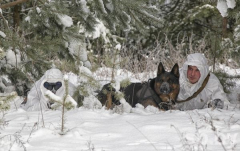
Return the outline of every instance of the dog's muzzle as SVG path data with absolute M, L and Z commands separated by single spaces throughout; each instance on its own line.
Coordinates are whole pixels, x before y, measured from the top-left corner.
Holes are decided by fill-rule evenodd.
M 168 94 L 172 91 L 171 90 L 169 83 L 165 82 L 164 81 L 160 87 L 160 92 L 163 94 Z

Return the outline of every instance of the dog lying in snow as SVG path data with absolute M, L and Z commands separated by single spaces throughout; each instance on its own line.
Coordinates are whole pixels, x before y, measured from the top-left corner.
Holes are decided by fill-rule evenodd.
M 133 107 L 134 107 L 139 103 L 146 107 L 150 105 L 154 106 L 162 110 L 168 110 L 172 108 L 172 105 L 174 105 L 178 95 L 180 89 L 179 80 L 179 68 L 178 64 L 175 64 L 170 72 L 165 71 L 165 70 L 161 62 L 160 62 L 158 66 L 157 77 L 150 79 L 146 82 L 142 83 L 132 83 L 126 87 L 121 87 L 120 90 L 124 95 L 125 100 Z M 97 96 L 101 103 L 107 107 L 107 109 L 111 109 L 114 105 L 118 105 L 121 104 L 119 100 L 114 97 L 113 93 L 116 92 L 116 89 L 112 87 L 110 83 L 109 83 L 105 85 L 104 85 L 100 92 L 99 92 Z

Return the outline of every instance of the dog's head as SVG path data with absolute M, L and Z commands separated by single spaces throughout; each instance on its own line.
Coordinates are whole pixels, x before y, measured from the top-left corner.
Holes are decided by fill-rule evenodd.
M 175 99 L 176 101 L 179 91 L 180 87 L 179 82 L 179 67 L 177 63 L 175 64 L 170 72 L 165 71 L 165 70 L 161 62 L 160 62 L 158 67 L 157 76 L 155 79 L 154 88 L 154 89 L 157 94 L 161 99 L 164 102 L 162 103 L 171 104 L 175 104 Z

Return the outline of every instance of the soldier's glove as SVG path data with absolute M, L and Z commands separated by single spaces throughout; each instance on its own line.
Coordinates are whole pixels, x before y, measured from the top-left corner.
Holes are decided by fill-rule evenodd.
M 219 109 L 223 109 L 224 105 L 224 102 L 220 99 L 215 99 L 211 101 L 208 105 L 209 108 L 214 108 L 212 109 L 218 108 Z

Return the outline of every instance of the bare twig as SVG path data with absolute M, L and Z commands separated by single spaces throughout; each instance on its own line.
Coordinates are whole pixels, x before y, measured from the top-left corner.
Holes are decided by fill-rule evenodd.
M 153 147 L 156 151 L 157 151 L 157 149 L 151 141 L 139 130 L 136 126 L 131 123 L 127 121 L 125 121 L 131 125 L 143 135 L 146 140 L 147 138 L 147 140 Z
M 10 134 L 0 137 L 0 140 L 7 138 L 9 138 L 10 142 L 11 140 L 12 142 L 10 145 L 8 150 L 10 151 L 14 144 L 16 143 L 21 147 L 25 150 L 23 151 L 27 151 L 25 145 L 24 147 L 24 142 L 20 139 L 21 137 L 20 133 L 21 133 L 24 128 L 26 124 L 24 124 L 21 130 L 18 131 L 13 134 Z M 14 139 L 12 139 L 13 136 Z
M 27 74 L 29 79 L 30 79 L 31 82 L 33 82 L 35 88 L 37 93 L 38 98 L 40 105 L 41 116 L 42 118 L 43 127 L 45 127 L 44 118 L 43 116 L 42 105 L 40 101 L 40 97 L 41 99 L 39 92 L 38 94 L 38 90 L 34 80 Z M 39 122 L 38 121 L 38 123 L 39 123 Z
M 208 114 L 210 115 L 210 120 L 208 120 L 205 116 L 205 119 L 204 119 L 206 123 L 210 125 L 212 130 L 216 136 L 218 140 L 218 141 L 221 145 L 224 150 L 224 151 L 228 151 L 227 150 L 225 147 L 221 138 L 218 134 L 217 132 L 218 132 L 216 127 L 215 127 L 213 123 L 213 119 L 211 115 L 212 114 Z
M 178 133 L 178 134 L 181 139 L 181 143 L 183 144 L 184 150 L 191 150 L 191 146 L 192 147 L 188 142 L 187 138 L 183 137 L 185 136 L 180 132 L 180 130 L 173 125 L 170 126 L 175 128 L 175 129 Z
M 29 140 L 33 131 L 34 131 L 38 124 L 36 121 L 33 126 L 31 131 L 27 140 L 28 143 L 29 141 Z

